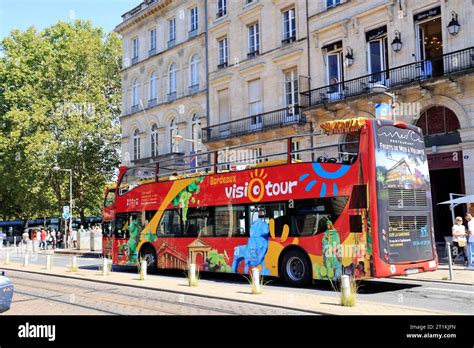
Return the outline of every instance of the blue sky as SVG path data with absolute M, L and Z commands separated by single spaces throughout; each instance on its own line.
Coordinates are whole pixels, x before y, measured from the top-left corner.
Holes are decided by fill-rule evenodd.
M 107 31 L 113 30 L 121 21 L 121 15 L 142 2 L 141 0 L 0 0 L 0 40 L 7 36 L 13 28 L 24 30 L 33 25 L 40 30 L 53 24 L 59 20 L 66 21 L 71 21 L 71 19 L 86 19 L 91 20 L 94 26 L 101 26 Z

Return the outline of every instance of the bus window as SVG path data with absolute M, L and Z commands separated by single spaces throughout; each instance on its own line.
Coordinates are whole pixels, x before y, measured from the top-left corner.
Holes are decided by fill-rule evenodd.
M 184 236 L 189 237 L 194 237 L 198 236 L 203 237 L 213 236 L 213 232 L 214 220 L 212 214 L 212 207 L 198 207 L 194 208 L 189 208 L 186 216 L 186 220 L 183 224 L 184 230 Z
M 158 226 L 157 234 L 160 236 L 165 237 L 178 236 L 182 236 L 181 216 L 177 209 L 172 209 L 164 212 L 159 225 Z
M 250 205 L 250 218 L 251 224 L 259 219 L 264 219 L 262 220 L 269 224 L 270 219 L 274 219 L 275 223 L 275 236 L 279 237 L 282 233 L 284 225 L 287 224 L 289 225 L 289 218 L 286 212 L 286 203 L 267 203 L 269 204 Z
M 139 219 L 139 214 L 141 214 L 141 212 L 133 212 L 135 213 L 131 213 L 117 214 L 116 217 L 115 228 L 114 232 L 116 237 L 119 238 L 129 238 L 130 234 L 129 228 L 132 222 Z
M 302 200 L 295 201 L 294 209 L 290 209 L 290 212 L 292 219 L 290 235 L 295 236 L 310 236 L 325 232 L 327 229 L 327 224 L 329 220 L 334 224 L 341 214 L 348 201 L 348 197 L 330 197 L 328 198 L 322 198 Z
M 115 189 L 107 192 L 104 203 L 104 207 L 109 207 L 114 203 L 115 195 Z
M 246 221 L 246 206 L 232 206 L 221 206 L 215 208 L 216 230 L 216 236 L 247 236 Z

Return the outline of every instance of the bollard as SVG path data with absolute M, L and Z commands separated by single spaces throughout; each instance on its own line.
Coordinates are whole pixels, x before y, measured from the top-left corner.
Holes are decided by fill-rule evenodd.
M 23 266 L 26 267 L 27 267 L 29 262 L 29 253 L 27 253 L 24 255 L 24 259 Z
M 77 256 L 72 256 L 72 270 L 73 272 L 77 271 L 78 267 L 77 266 Z
M 51 255 L 47 255 L 46 258 L 46 269 L 49 270 L 51 269 Z
M 102 260 L 102 275 L 105 276 L 108 274 L 108 264 L 107 260 L 108 261 L 106 257 L 105 256 Z
M 345 275 L 341 276 L 341 291 L 344 298 L 348 299 L 350 296 L 350 279 L 348 275 Z
M 252 268 L 252 280 L 253 292 L 257 294 L 261 293 L 260 279 L 259 272 L 258 268 Z
M 6 265 L 10 264 L 10 250 L 8 249 L 6 250 L 5 263 Z
M 191 286 L 195 284 L 196 284 L 196 264 L 190 264 L 189 267 L 189 281 Z
M 14 248 L 18 247 L 17 246 L 16 240 L 16 236 L 13 237 L 14 243 Z
M 453 280 L 452 273 L 452 260 L 451 249 L 451 245 L 448 241 L 446 244 L 446 246 L 448 254 L 448 258 L 449 276 L 449 280 Z
M 142 260 L 141 262 L 140 271 L 140 280 L 145 280 L 147 276 L 147 262 L 146 260 Z

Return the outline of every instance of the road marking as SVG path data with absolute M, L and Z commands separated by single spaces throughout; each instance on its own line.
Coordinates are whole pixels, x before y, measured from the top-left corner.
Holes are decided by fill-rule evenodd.
M 457 292 L 462 293 L 473 294 L 474 292 L 472 291 L 457 290 L 453 289 L 439 288 L 433 288 L 429 287 L 424 289 L 429 290 L 433 290 L 449 292 Z

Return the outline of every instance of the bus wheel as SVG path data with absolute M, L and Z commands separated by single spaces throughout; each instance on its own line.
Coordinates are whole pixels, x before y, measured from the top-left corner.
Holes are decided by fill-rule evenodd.
M 157 266 L 156 253 L 153 247 L 149 246 L 148 246 L 141 250 L 140 254 L 141 258 L 146 260 L 147 262 L 147 271 L 151 273 L 156 271 L 157 270 Z
M 306 285 L 310 283 L 311 279 L 311 264 L 307 256 L 301 251 L 297 249 L 292 249 L 285 253 L 282 259 L 281 264 L 281 271 L 280 273 L 284 281 L 288 284 L 292 286 L 301 287 Z

